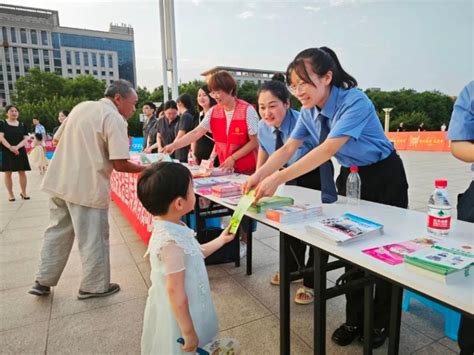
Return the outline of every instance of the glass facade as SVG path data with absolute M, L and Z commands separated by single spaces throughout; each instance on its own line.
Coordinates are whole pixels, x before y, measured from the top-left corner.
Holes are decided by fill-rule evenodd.
M 48 45 L 48 39 L 47 32 L 45 31 L 41 31 L 41 35 L 42 45 Z
M 27 38 L 26 29 L 22 28 L 20 30 L 20 35 L 21 43 L 23 44 L 27 44 Z
M 11 30 L 11 39 L 12 43 L 16 43 L 17 41 L 16 29 L 12 27 Z
M 134 85 L 136 85 L 136 81 L 134 67 L 134 56 L 133 41 L 120 40 L 89 36 L 71 34 L 59 33 L 59 39 L 60 45 L 65 47 L 80 48 L 94 50 L 114 51 L 117 52 L 118 60 L 119 78 L 129 80 Z M 97 58 L 92 54 L 92 62 L 93 66 L 97 66 Z M 54 40 L 53 38 L 53 48 L 54 46 Z M 105 62 L 103 66 L 105 67 Z

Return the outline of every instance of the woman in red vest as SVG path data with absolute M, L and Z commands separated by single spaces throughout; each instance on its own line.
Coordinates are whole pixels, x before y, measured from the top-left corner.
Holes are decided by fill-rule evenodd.
M 255 171 L 258 148 L 257 134 L 258 130 L 258 115 L 255 109 L 248 103 L 237 98 L 237 84 L 233 77 L 226 71 L 220 71 L 211 76 L 208 82 L 208 86 L 211 92 L 211 96 L 216 100 L 217 104 L 210 109 L 204 118 L 196 128 L 178 140 L 164 147 L 162 151 L 171 154 L 177 149 L 187 146 L 204 136 L 207 132 L 211 130 L 215 143 L 215 151 L 223 168 L 245 174 L 251 174 Z M 210 159 L 214 161 L 215 157 L 211 155 Z

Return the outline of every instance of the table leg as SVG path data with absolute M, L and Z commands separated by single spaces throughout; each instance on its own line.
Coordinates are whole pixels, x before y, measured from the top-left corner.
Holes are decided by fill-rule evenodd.
M 399 352 L 400 330 L 401 318 L 401 307 L 403 292 L 403 288 L 398 285 L 392 284 L 391 310 L 390 317 L 389 334 L 388 355 L 397 355 Z
M 364 344 L 364 355 L 372 355 L 373 336 L 374 314 L 374 301 L 373 303 L 374 295 L 374 283 L 370 282 L 369 284 L 364 287 L 364 326 L 363 330 Z M 370 276 L 366 271 L 365 276 Z
M 252 248 L 253 234 L 252 236 L 253 230 L 253 221 L 254 220 L 250 219 L 248 224 L 247 237 L 247 245 L 246 264 L 246 269 L 247 275 L 251 275 L 252 273 Z
M 290 254 L 288 239 L 292 237 L 280 232 L 280 253 L 279 257 L 280 265 L 280 355 L 290 355 L 290 278 L 287 260 L 287 256 L 291 257 Z
M 326 260 L 323 256 L 323 252 L 318 248 L 312 246 L 314 254 L 314 332 L 313 336 L 314 348 L 314 354 L 325 354 L 326 328 L 326 300 L 325 296 L 326 284 Z

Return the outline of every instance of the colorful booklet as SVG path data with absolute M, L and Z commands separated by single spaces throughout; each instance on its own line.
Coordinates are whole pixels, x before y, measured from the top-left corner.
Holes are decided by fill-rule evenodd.
M 369 236 L 379 235 L 383 234 L 383 225 L 348 213 L 338 217 L 325 218 L 313 223 L 306 225 L 307 231 L 318 236 L 320 236 L 337 245 L 343 244 Z
M 422 249 L 404 256 L 405 267 L 410 270 L 440 282 L 447 284 L 455 283 L 465 281 L 472 276 L 471 267 L 474 263 L 474 259 L 473 246 L 465 244 L 456 244 L 450 241 L 443 241 L 431 247 Z
M 398 243 L 394 243 L 372 248 L 366 249 L 362 252 L 391 265 L 397 265 L 403 263 L 404 255 L 410 254 L 420 249 L 432 246 L 439 241 L 433 238 L 423 237 L 425 238 L 419 238 Z
M 240 348 L 240 344 L 237 340 L 230 338 L 221 338 L 215 340 L 208 344 L 207 344 L 202 348 L 197 347 L 196 353 L 200 355 L 233 355 L 237 354 Z M 177 338 L 177 343 L 184 344 L 184 338 Z
M 152 164 L 157 162 L 166 161 L 170 162 L 172 161 L 171 157 L 167 154 L 163 153 L 153 153 L 149 154 L 143 154 L 140 156 L 141 162 L 142 164 L 147 165 Z
M 283 223 L 295 223 L 305 219 L 315 218 L 322 215 L 322 206 L 319 204 L 302 204 L 300 205 L 293 205 L 271 208 L 266 211 L 266 218 L 276 222 Z
M 270 196 L 272 197 L 264 197 L 260 199 L 257 203 L 249 208 L 249 211 L 257 213 L 265 212 L 267 209 L 285 206 L 292 205 L 294 204 L 294 199 L 290 197 Z
M 196 189 L 207 188 L 211 188 L 215 185 L 220 185 L 230 183 L 227 179 L 215 177 L 204 177 L 206 178 L 202 178 L 193 180 L 194 188 Z
M 243 186 L 239 183 L 235 182 L 228 182 L 230 183 L 217 185 L 212 186 L 212 193 L 214 196 L 222 198 L 232 196 L 239 196 L 243 193 L 241 191 Z

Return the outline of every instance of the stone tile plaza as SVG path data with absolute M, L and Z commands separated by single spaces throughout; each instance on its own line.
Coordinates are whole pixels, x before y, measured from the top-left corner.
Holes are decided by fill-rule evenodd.
M 47 195 L 39 191 L 41 176 L 36 171 L 28 173 L 31 201 L 18 200 L 9 204 L 5 188 L 0 190 L 0 354 L 138 354 L 150 272 L 149 262 L 143 257 L 146 247 L 114 204 L 110 207 L 110 233 L 112 280 L 121 284 L 121 291 L 109 297 L 81 302 L 75 299 L 81 274 L 81 266 L 76 244 L 61 279 L 49 297 L 38 298 L 27 294 L 35 275 L 44 230 L 48 222 Z M 259 225 L 254 236 L 253 275 L 245 275 L 245 257 L 239 268 L 229 264 L 208 267 L 213 299 L 217 308 L 220 336 L 236 338 L 241 342 L 241 354 L 277 354 L 279 350 L 279 289 L 269 283 L 270 277 L 278 268 L 278 234 L 270 228 Z M 428 197 L 433 189 L 432 182 L 439 177 L 447 179 L 451 203 L 455 206 L 456 196 L 470 184 L 471 177 L 467 167 L 447 153 L 417 152 L 402 152 L 409 184 L 410 209 L 426 212 Z M 413 299 L 410 309 L 402 314 L 400 354 L 457 354 L 457 343 L 444 336 L 444 320 L 442 316 Z M 291 338 L 293 354 L 312 354 L 313 305 L 301 306 L 291 302 Z M 327 354 L 362 354 L 362 345 L 357 342 L 343 348 L 335 346 L 330 339 L 331 331 L 344 321 L 344 295 L 327 301 Z M 331 271 L 328 275 L 327 284 L 333 284 L 339 274 Z M 374 354 L 384 354 L 387 350 L 386 342 L 383 347 L 374 350 Z M 292 296 L 298 286 L 292 285 Z

